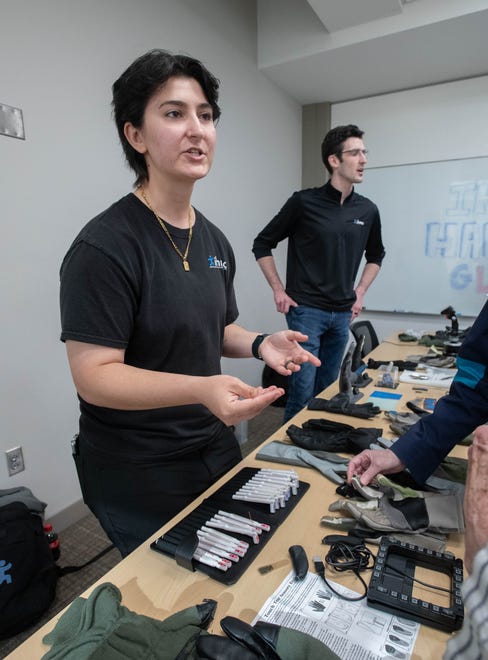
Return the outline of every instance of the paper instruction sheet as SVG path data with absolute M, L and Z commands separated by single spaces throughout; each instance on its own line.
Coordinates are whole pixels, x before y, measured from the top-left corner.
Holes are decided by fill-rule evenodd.
M 267 600 L 254 620 L 253 624 L 259 620 L 280 625 L 306 633 L 322 641 L 341 658 L 352 660 L 390 660 L 394 658 L 408 660 L 411 656 L 418 634 L 420 624 L 367 606 L 366 598 L 352 602 L 341 599 L 331 591 L 320 577 L 309 572 L 303 581 L 297 581 L 292 570 L 279 587 Z M 340 593 L 350 597 L 359 595 L 335 582 L 331 582 L 334 589 Z
M 420 385 L 443 388 L 448 389 L 450 386 L 457 371 L 456 369 L 450 369 L 433 367 L 429 367 L 424 369 L 414 371 L 408 370 L 403 371 L 400 376 L 400 382 L 416 385 Z

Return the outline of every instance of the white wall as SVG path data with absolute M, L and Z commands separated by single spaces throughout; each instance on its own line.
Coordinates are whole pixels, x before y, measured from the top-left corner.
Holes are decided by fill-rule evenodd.
M 94 215 L 130 189 L 133 178 L 124 163 L 111 117 L 111 84 L 136 56 L 155 46 L 186 53 L 202 59 L 221 81 L 221 103 L 223 114 L 218 127 L 218 146 L 214 168 L 206 180 L 197 184 L 194 203 L 226 232 L 235 249 L 238 263 L 237 292 L 242 325 L 259 330 L 282 329 L 284 319 L 275 312 L 271 293 L 250 252 L 253 237 L 300 182 L 301 116 L 300 108 L 257 71 L 255 50 L 256 36 L 254 3 L 243 0 L 212 0 L 202 3 L 195 0 L 42 0 L 16 0 L 15 4 L 1 0 L 0 57 L 2 64 L 0 102 L 24 110 L 26 141 L 0 136 L 0 205 L 3 228 L 1 246 L 3 275 L 0 286 L 3 310 L 2 337 L 0 467 L 0 489 L 25 485 L 48 504 L 48 518 L 79 501 L 80 493 L 68 443 L 77 428 L 78 409 L 63 346 L 59 340 L 58 271 L 61 259 L 78 230 Z M 224 368 L 257 385 L 263 366 L 255 360 L 227 361 Z M 3 451 L 17 445 L 23 446 L 27 470 L 9 479 Z
M 346 102 L 333 104 L 331 110 L 331 125 L 357 123 L 365 132 L 364 141 L 369 150 L 368 167 L 377 167 L 482 156 L 488 154 L 488 76 L 470 79 Z M 399 328 L 411 328 L 421 331 L 443 328 L 447 322 L 442 316 L 366 312 L 362 315 L 372 320 L 381 340 Z M 460 320 L 460 328 L 468 327 L 472 321 L 471 316 Z M 382 216 L 382 224 L 389 223 L 388 217 Z M 386 256 L 388 260 L 388 245 L 385 245 Z M 365 181 L 369 175 L 366 170 Z M 365 307 L 368 303 L 366 294 Z

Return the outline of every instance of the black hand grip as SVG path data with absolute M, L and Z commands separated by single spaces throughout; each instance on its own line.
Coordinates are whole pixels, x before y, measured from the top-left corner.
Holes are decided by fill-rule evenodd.
M 348 546 L 354 547 L 358 545 L 363 545 L 363 539 L 358 536 L 348 535 L 335 535 L 334 534 L 325 536 L 322 540 L 322 544 L 329 545 L 338 543 L 342 543 Z
M 303 580 L 307 574 L 309 566 L 307 556 L 303 547 L 299 545 L 294 545 L 289 548 L 289 552 L 292 562 L 296 577 L 299 580 Z

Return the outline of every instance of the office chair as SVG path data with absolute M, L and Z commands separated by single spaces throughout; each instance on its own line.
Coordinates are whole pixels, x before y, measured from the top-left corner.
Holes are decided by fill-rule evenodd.
M 377 335 L 371 322 L 367 320 L 357 320 L 350 324 L 350 329 L 355 338 L 356 342 L 363 341 L 360 337 L 364 337 L 364 343 L 361 352 L 361 357 L 363 358 L 379 345 L 379 341 Z
M 271 405 L 275 407 L 285 407 L 287 401 L 289 385 L 289 376 L 284 376 L 279 374 L 266 364 L 265 363 L 262 374 L 262 386 L 266 388 L 272 385 L 276 385 L 277 387 L 281 387 L 285 390 L 285 394 L 272 403 Z

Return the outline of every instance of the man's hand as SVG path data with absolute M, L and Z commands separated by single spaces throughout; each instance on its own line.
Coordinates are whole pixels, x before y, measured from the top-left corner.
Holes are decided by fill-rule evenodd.
M 403 470 L 405 466 L 390 449 L 383 449 L 373 450 L 367 449 L 351 459 L 348 465 L 347 478 L 349 484 L 354 476 L 359 476 L 362 485 L 368 485 L 377 474 L 390 474 L 399 472 Z
M 286 292 L 284 289 L 279 289 L 281 290 L 274 291 L 274 298 L 276 309 L 279 313 L 287 314 L 290 307 L 297 307 L 298 305 Z
M 278 373 L 287 376 L 292 373 L 300 370 L 300 365 L 306 362 L 309 362 L 317 367 L 321 364 L 320 360 L 315 356 L 301 347 L 299 343 L 307 340 L 308 336 L 299 332 L 290 330 L 284 330 L 270 335 L 264 339 L 260 347 L 260 356 L 268 365 Z
M 473 561 L 477 552 L 488 543 L 488 426 L 484 425 L 477 428 L 474 433 L 473 443 L 468 452 L 468 470 L 464 501 L 465 531 L 465 563 L 467 571 L 471 574 Z
M 356 296 L 356 300 L 352 307 L 351 311 L 352 315 L 352 320 L 353 320 L 358 317 L 361 312 L 363 308 L 363 304 L 364 294 L 362 293 L 357 289 L 355 290 Z

